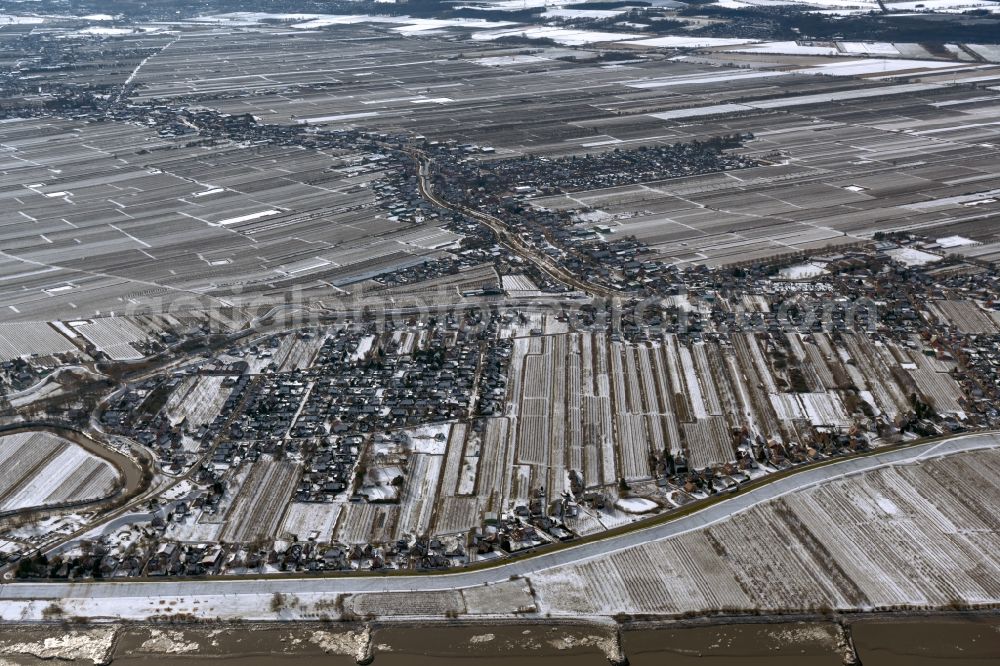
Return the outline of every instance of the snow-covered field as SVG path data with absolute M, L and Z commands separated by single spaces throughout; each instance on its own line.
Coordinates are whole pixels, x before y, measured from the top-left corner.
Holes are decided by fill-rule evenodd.
M 315 531 L 317 542 L 329 542 L 332 538 L 335 525 L 343 506 L 339 503 L 290 503 L 286 512 L 281 529 L 282 533 L 296 536 L 301 540 L 308 539 Z
M 993 449 L 879 470 L 841 479 L 762 504 L 726 521 L 662 541 L 647 543 L 598 560 L 552 569 L 530 576 L 542 612 L 563 615 L 633 613 L 670 614 L 728 608 L 768 611 L 796 608 L 883 608 L 897 605 L 944 606 L 954 602 L 975 604 L 999 601 L 995 582 L 1000 579 L 1000 528 L 995 507 L 1000 498 L 1000 451 Z
M 143 355 L 135 348 L 134 344 L 148 339 L 149 335 L 126 318 L 115 317 L 98 318 L 80 323 L 71 323 L 74 329 L 81 334 L 99 350 L 104 352 L 114 360 L 129 360 L 140 359 Z
M 967 44 L 968 47 L 983 57 L 993 62 L 1000 62 L 1000 45 L 996 44 Z
M 410 445 L 414 453 L 420 453 L 436 455 L 443 455 L 447 447 L 447 442 L 452 425 L 445 423 L 421 426 L 409 431 L 405 431 L 405 435 L 409 438 Z
M 1000 13 L 1000 4 L 986 0 L 910 0 L 898 1 L 888 0 L 885 4 L 889 9 L 901 11 L 927 11 L 951 13 L 962 13 L 974 10 L 995 13 Z
M 823 64 L 801 70 L 802 73 L 815 73 L 833 76 L 859 76 L 875 74 L 889 74 L 904 71 L 936 70 L 956 67 L 956 63 L 952 61 L 942 61 L 889 58 L 866 58 L 859 60 L 850 59 Z
M 541 293 L 537 286 L 530 278 L 523 274 L 509 274 L 501 277 L 503 289 L 514 296 L 535 296 Z
M 0 14 L 0 25 L 35 25 L 44 23 L 45 19 L 41 17 L 5 14 Z
M 958 247 L 977 244 L 977 242 L 959 235 L 955 235 L 951 236 L 936 239 L 936 241 L 940 247 L 948 249 Z
M 253 463 L 250 474 L 237 495 L 225 517 L 226 521 L 220 537 L 223 541 L 232 542 L 252 541 L 260 536 L 267 536 L 275 534 L 286 509 L 286 505 L 299 478 L 299 466 L 287 460 L 277 460 L 265 455 Z
M 814 8 L 818 11 L 825 13 L 844 14 L 865 13 L 873 11 L 879 11 L 879 4 L 874 0 L 717 0 L 717 4 L 723 7 L 734 9 L 742 9 L 750 7 L 772 7 L 786 5 L 795 5 L 808 8 Z
M 172 393 L 165 406 L 165 413 L 172 424 L 176 425 L 186 420 L 187 427 L 194 430 L 211 422 L 220 411 L 232 390 L 221 386 L 226 377 L 218 376 L 196 376 L 185 378 Z
M 653 38 L 631 40 L 623 43 L 650 47 L 673 48 L 703 48 L 740 45 L 750 43 L 755 40 L 732 38 L 717 38 L 686 36 L 666 36 Z
M 907 247 L 908 248 L 900 248 L 889 250 L 886 253 L 895 260 L 908 266 L 917 266 L 935 262 L 943 258 L 939 255 L 933 254 L 916 249 Z
M 852 422 L 844 412 L 840 399 L 835 394 L 821 393 L 780 393 L 769 396 L 779 420 L 805 420 L 816 426 L 834 425 L 847 428 Z
M 836 56 L 841 52 L 832 44 L 821 45 L 810 43 L 804 44 L 794 41 L 780 41 L 749 45 L 734 49 L 727 49 L 730 51 L 744 53 L 757 53 L 803 55 Z
M 819 276 L 828 272 L 825 268 L 819 265 L 811 263 L 805 263 L 783 268 L 779 272 L 779 276 L 784 279 L 795 280 L 807 279 Z
M 878 42 L 858 42 L 842 41 L 837 43 L 844 52 L 854 54 L 881 55 L 888 56 L 900 54 L 898 50 L 892 43 Z
M 67 502 L 84 501 L 105 496 L 113 490 L 119 475 L 111 465 L 69 441 L 45 432 L 9 434 L 0 438 L 0 510 L 7 511 Z
M 640 38 L 640 36 L 621 33 L 581 30 L 549 26 L 522 26 L 516 28 L 478 32 L 471 36 L 473 40 L 490 41 L 505 37 L 525 37 L 531 39 L 550 39 L 560 44 L 572 46 L 603 42 L 623 42 Z
M 20 323 L 13 322 L 9 323 L 0 323 L 0 362 L 34 354 L 44 356 L 77 350 L 73 343 L 44 322 L 30 322 Z
M 640 514 L 654 511 L 660 507 L 653 501 L 643 498 L 631 498 L 621 498 L 616 501 L 615 506 L 619 509 L 627 513 Z

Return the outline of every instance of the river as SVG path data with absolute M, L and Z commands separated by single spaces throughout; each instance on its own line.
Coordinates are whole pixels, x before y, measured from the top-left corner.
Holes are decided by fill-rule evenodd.
M 359 647 L 369 643 L 377 666 L 416 666 L 472 664 L 479 666 L 608 666 L 607 652 L 615 646 L 615 632 L 610 626 L 551 624 L 541 620 L 522 624 L 471 626 L 428 625 L 424 626 L 379 625 L 367 636 L 358 627 L 336 623 L 252 625 L 131 626 L 120 629 L 108 643 L 105 658 L 120 666 L 146 666 L 150 662 L 172 666 L 202 666 L 213 663 L 230 663 L 251 666 L 349 666 L 356 663 Z M 837 642 L 842 630 L 833 622 L 801 622 L 708 624 L 622 631 L 620 644 L 632 666 L 688 666 L 842 666 L 844 657 Z M 983 666 L 1000 664 L 1000 615 L 937 615 L 923 618 L 875 617 L 853 620 L 850 625 L 858 655 L 863 666 Z M 63 641 L 60 635 L 73 634 L 85 644 L 92 629 L 31 626 L 0 628 L 0 664 L 50 664 L 30 655 L 10 653 L 11 642 L 39 644 Z M 92 663 L 79 656 L 75 663 Z

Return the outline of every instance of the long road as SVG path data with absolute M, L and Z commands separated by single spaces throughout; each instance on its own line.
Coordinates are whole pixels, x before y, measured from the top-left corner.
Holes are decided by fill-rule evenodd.
M 375 573 L 355 573 L 337 576 L 303 577 L 291 574 L 286 577 L 106 582 L 15 582 L 0 585 L 0 600 L 83 598 L 131 598 L 135 597 L 270 594 L 275 592 L 336 594 L 433 591 L 452 590 L 505 581 L 514 576 L 528 576 L 550 569 L 574 564 L 709 526 L 765 502 L 833 480 L 893 465 L 908 464 L 966 451 L 1000 447 L 1000 433 L 990 432 L 964 435 L 892 449 L 865 456 L 840 459 L 819 467 L 807 468 L 745 491 L 675 519 L 592 541 L 511 561 L 503 561 L 488 568 L 452 572 L 386 576 Z

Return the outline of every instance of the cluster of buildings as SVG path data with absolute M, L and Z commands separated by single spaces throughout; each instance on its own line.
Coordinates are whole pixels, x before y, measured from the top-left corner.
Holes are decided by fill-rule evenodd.
M 354 473 L 363 443 L 373 436 L 418 425 L 490 414 L 501 405 L 506 389 L 506 364 L 511 352 L 509 340 L 493 346 L 499 324 L 474 312 L 462 318 L 450 314 L 436 324 L 385 331 L 361 328 L 339 328 L 328 331 L 302 330 L 289 334 L 301 343 L 315 342 L 316 356 L 295 369 L 281 370 L 271 358 L 286 336 L 274 336 L 243 351 L 231 348 L 222 361 L 202 364 L 169 377 L 138 382 L 117 393 L 99 419 L 107 430 L 130 437 L 154 451 L 166 473 L 179 474 L 200 459 L 199 480 L 210 484 L 221 480 L 233 464 L 265 454 L 302 457 L 303 474 L 294 496 L 297 501 L 328 502 L 354 488 Z M 174 421 L 164 408 L 172 393 L 192 371 L 198 376 L 222 375 L 226 397 L 209 423 Z M 248 360 L 262 367 L 252 374 Z
M 38 382 L 45 373 L 45 368 L 33 363 L 28 359 L 19 357 L 0 362 L 0 386 L 5 394 L 22 391 L 29 388 Z
M 221 385 L 228 391 L 219 411 L 208 423 L 190 423 L 186 418 L 175 423 L 164 409 L 171 394 L 187 374 L 182 374 L 165 379 L 148 379 L 127 386 L 110 400 L 100 417 L 101 424 L 107 431 L 128 436 L 154 452 L 163 470 L 169 474 L 176 475 L 186 470 L 222 437 L 231 435 L 230 423 L 239 406 L 243 403 L 251 387 L 251 377 L 245 373 L 246 363 L 217 369 L 208 368 L 196 371 L 208 375 L 225 372 Z M 224 442 L 212 452 L 211 461 L 216 464 L 228 460 L 233 453 Z
M 389 569 L 412 570 L 439 570 L 467 563 L 468 556 L 462 543 L 454 539 L 409 538 L 376 545 L 321 544 L 310 538 L 291 543 L 256 543 L 246 544 L 186 543 L 161 539 L 170 518 L 160 511 L 139 534 L 131 534 L 128 540 L 103 539 L 83 542 L 74 552 L 49 556 L 36 554 L 17 559 L 15 572 L 18 578 L 45 578 L 58 580 L 109 579 L 136 577 L 238 575 L 257 573 L 378 570 Z
M 599 224 L 584 225 L 572 211 L 547 209 L 532 204 L 533 197 L 565 192 L 634 184 L 682 176 L 717 172 L 759 166 L 757 161 L 734 152 L 749 136 L 733 135 L 688 143 L 603 152 L 593 155 L 552 158 L 529 156 L 499 161 L 483 161 L 470 158 L 447 147 L 431 147 L 428 151 L 433 158 L 435 190 L 449 203 L 489 213 L 503 220 L 507 227 L 529 244 L 533 251 L 596 283 L 622 292 L 640 294 L 661 293 L 673 283 L 675 272 L 643 243 L 633 238 L 609 237 L 609 229 Z M 540 275 L 538 283 L 543 291 L 560 291 L 561 287 Z
M 644 146 L 635 149 L 607 151 L 592 155 L 554 158 L 532 156 L 488 162 L 461 161 L 464 181 L 475 181 L 486 195 L 521 194 L 555 194 L 572 190 L 585 190 L 619 186 L 679 177 L 759 166 L 757 160 L 729 151 L 740 147 L 753 136 L 732 135 L 708 140 L 668 145 Z

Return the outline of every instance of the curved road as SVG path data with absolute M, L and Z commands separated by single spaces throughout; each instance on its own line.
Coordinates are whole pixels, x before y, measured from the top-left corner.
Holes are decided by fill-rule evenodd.
M 147 596 L 300 593 L 318 592 L 332 594 L 370 592 L 449 590 L 505 581 L 512 576 L 529 575 L 548 569 L 571 564 L 706 527 L 766 501 L 835 479 L 891 465 L 905 464 L 965 451 L 1000 447 L 1000 433 L 991 432 L 957 436 L 949 439 L 920 444 L 863 457 L 848 458 L 780 478 L 673 520 L 602 539 L 501 564 L 488 568 L 450 573 L 390 576 L 355 574 L 337 577 L 283 578 L 252 579 L 248 578 L 114 582 L 49 583 L 42 582 L 8 583 L 0 585 L 0 599 L 51 599 L 81 597 L 142 597 Z
M 410 154 L 418 163 L 418 191 L 424 198 L 441 208 L 462 213 L 478 220 L 491 229 L 497 237 L 497 241 L 557 281 L 575 288 L 584 293 L 599 297 L 629 296 L 628 294 L 581 279 L 568 270 L 558 265 L 526 244 L 514 233 L 510 232 L 502 220 L 490 214 L 460 205 L 452 205 L 437 196 L 433 191 L 430 178 L 430 159 L 422 152 L 414 150 Z

